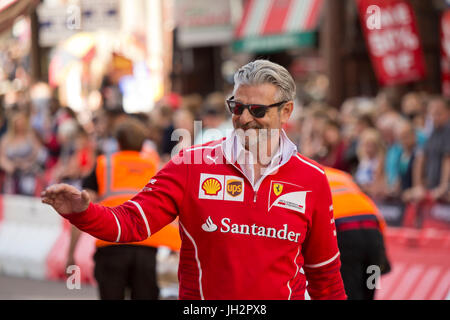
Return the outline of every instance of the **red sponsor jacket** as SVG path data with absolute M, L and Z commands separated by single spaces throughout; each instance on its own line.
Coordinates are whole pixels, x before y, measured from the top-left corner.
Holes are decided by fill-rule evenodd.
M 136 196 L 121 205 L 110 208 L 91 203 L 86 211 L 63 216 L 80 229 L 104 240 L 126 242 L 142 240 L 155 233 L 178 217 L 181 239 L 179 272 L 179 299 L 304 299 L 306 284 L 311 299 L 346 299 L 340 271 L 340 262 L 333 217 L 331 192 L 324 170 L 316 163 L 296 153 L 291 156 L 271 174 L 267 175 L 255 190 L 237 163 L 230 163 L 222 141 L 215 141 L 182 151 L 160 170 Z

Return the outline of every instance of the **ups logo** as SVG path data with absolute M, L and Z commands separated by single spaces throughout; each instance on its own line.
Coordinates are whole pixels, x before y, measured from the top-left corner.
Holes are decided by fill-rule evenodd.
M 226 190 L 228 194 L 234 197 L 236 197 L 240 195 L 242 191 L 242 181 L 238 180 L 229 180 L 227 183 Z

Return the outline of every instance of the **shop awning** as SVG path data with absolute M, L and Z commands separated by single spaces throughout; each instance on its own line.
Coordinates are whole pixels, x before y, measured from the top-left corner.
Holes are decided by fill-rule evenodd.
M 11 27 L 17 17 L 21 15 L 26 14 L 39 3 L 39 0 L 0 0 L 0 33 Z
M 246 0 L 244 6 L 242 18 L 235 31 L 235 40 L 233 44 L 234 51 L 257 52 L 270 52 L 287 49 L 302 47 L 309 47 L 315 44 L 316 38 L 316 30 L 321 9 L 323 4 L 323 0 Z

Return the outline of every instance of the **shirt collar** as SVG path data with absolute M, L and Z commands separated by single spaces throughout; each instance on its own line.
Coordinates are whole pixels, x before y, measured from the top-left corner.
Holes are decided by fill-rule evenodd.
M 272 158 L 270 163 L 267 169 L 279 165 L 281 166 L 288 162 L 291 157 L 297 153 L 297 147 L 287 136 L 284 130 L 285 129 L 281 129 L 280 138 L 280 145 L 276 153 Z M 228 137 L 222 142 L 222 148 L 225 158 L 230 162 L 234 164 L 236 161 L 239 165 L 243 164 L 238 161 L 243 158 L 242 155 L 247 152 L 239 141 L 235 130 L 233 130 L 232 134 Z

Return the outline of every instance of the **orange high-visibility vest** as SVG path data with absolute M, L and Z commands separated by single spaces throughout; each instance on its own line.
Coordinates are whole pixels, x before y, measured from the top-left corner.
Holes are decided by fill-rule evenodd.
M 99 203 L 105 206 L 111 207 L 119 205 L 130 199 L 142 189 L 157 172 L 158 162 L 156 158 L 141 154 L 136 151 L 121 151 L 109 156 L 102 155 L 97 158 L 96 176 L 98 183 L 98 189 Z M 145 240 L 140 242 L 126 243 L 128 244 L 143 245 L 155 247 L 162 246 L 166 246 L 176 251 L 180 250 L 181 242 L 177 222 L 176 220 Z M 100 247 L 111 245 L 117 245 L 120 243 L 109 242 L 101 240 L 97 240 L 96 245 Z
M 384 232 L 386 226 L 386 222 L 373 201 L 365 194 L 361 190 L 353 180 L 351 175 L 345 172 L 329 167 L 324 167 L 328 179 L 332 194 L 332 198 L 334 215 L 334 220 L 355 216 L 371 215 L 375 216 L 378 222 L 381 232 Z

